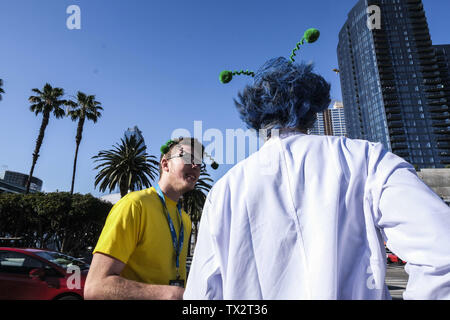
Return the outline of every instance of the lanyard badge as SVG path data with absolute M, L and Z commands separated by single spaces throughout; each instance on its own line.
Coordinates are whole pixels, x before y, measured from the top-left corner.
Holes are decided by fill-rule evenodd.
M 179 267 L 179 258 L 183 247 L 184 237 L 184 229 L 182 220 L 181 207 L 180 203 L 177 204 L 178 213 L 180 218 L 180 226 L 179 239 L 177 239 L 175 228 L 166 205 L 166 201 L 165 200 L 164 195 L 158 184 L 155 187 L 155 188 L 162 204 L 165 212 L 169 227 L 172 239 L 173 246 L 175 253 L 175 259 L 177 275 L 177 280 L 170 280 L 169 285 L 172 285 L 184 287 L 184 280 L 180 280 Z

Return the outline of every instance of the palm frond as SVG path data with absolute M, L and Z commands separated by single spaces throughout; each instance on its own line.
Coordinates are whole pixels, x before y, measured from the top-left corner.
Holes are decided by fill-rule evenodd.
M 98 119 L 101 115 L 100 111 L 102 111 L 101 103 L 95 100 L 95 95 L 88 95 L 84 93 L 79 91 L 77 94 L 77 101 L 70 101 L 69 104 L 73 112 L 69 112 L 69 115 L 74 121 L 78 119 L 85 118 L 96 123 Z
M 47 112 L 52 113 L 58 118 L 60 118 L 65 115 L 65 111 L 59 107 L 67 102 L 63 99 L 60 98 L 64 95 L 64 90 L 61 88 L 54 88 L 49 84 L 47 82 L 42 90 L 35 88 L 31 90 L 38 95 L 33 95 L 28 98 L 29 102 L 33 104 L 29 109 L 36 114 Z
M 100 191 L 110 190 L 110 192 L 118 186 L 126 186 L 128 190 L 138 190 L 150 187 L 152 182 L 157 175 L 159 162 L 156 161 L 154 156 L 150 156 L 144 152 L 145 148 L 142 140 L 137 141 L 135 137 L 131 136 L 130 138 L 121 139 L 121 143 L 116 144 L 111 150 L 103 150 L 93 157 L 94 161 L 99 163 L 94 170 L 100 170 L 96 176 L 95 183 L 96 188 L 99 184 Z

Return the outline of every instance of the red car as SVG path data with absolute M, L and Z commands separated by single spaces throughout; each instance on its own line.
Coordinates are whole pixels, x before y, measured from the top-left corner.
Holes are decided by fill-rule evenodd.
M 58 252 L 48 250 L 36 249 L 24 249 L 0 247 L 0 300 L 79 300 L 83 299 L 83 291 L 89 265 L 80 260 Z
M 387 261 L 389 263 L 394 263 L 399 265 L 403 265 L 407 263 L 406 262 L 402 260 L 397 256 L 394 254 L 388 254 Z
M 407 263 L 406 262 L 402 260 L 396 255 L 393 253 L 387 248 L 386 247 L 387 263 L 389 264 L 394 263 L 399 265 L 403 265 Z

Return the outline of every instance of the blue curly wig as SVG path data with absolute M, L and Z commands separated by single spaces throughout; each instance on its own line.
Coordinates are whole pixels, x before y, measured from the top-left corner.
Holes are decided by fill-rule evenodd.
M 331 101 L 330 96 L 330 84 L 322 77 L 312 72 L 313 66 L 311 65 L 293 63 L 282 57 L 269 60 L 256 72 L 253 85 L 247 85 L 242 92 L 237 93 L 239 101 L 234 100 L 241 119 L 246 123 L 248 127 L 256 130 L 263 129 L 295 128 L 303 130 L 312 127 L 316 119 L 316 113 L 321 112 L 328 108 Z

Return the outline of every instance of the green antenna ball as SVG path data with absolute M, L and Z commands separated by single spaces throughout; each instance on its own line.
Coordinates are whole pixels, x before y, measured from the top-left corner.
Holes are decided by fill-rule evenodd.
M 225 70 L 221 72 L 219 78 L 220 81 L 225 84 L 230 82 L 231 81 L 233 76 L 231 71 Z
M 309 28 L 311 29 L 306 30 L 304 34 L 304 38 L 308 43 L 312 43 L 316 41 L 317 41 L 320 36 L 320 32 L 319 30 L 314 28 Z

